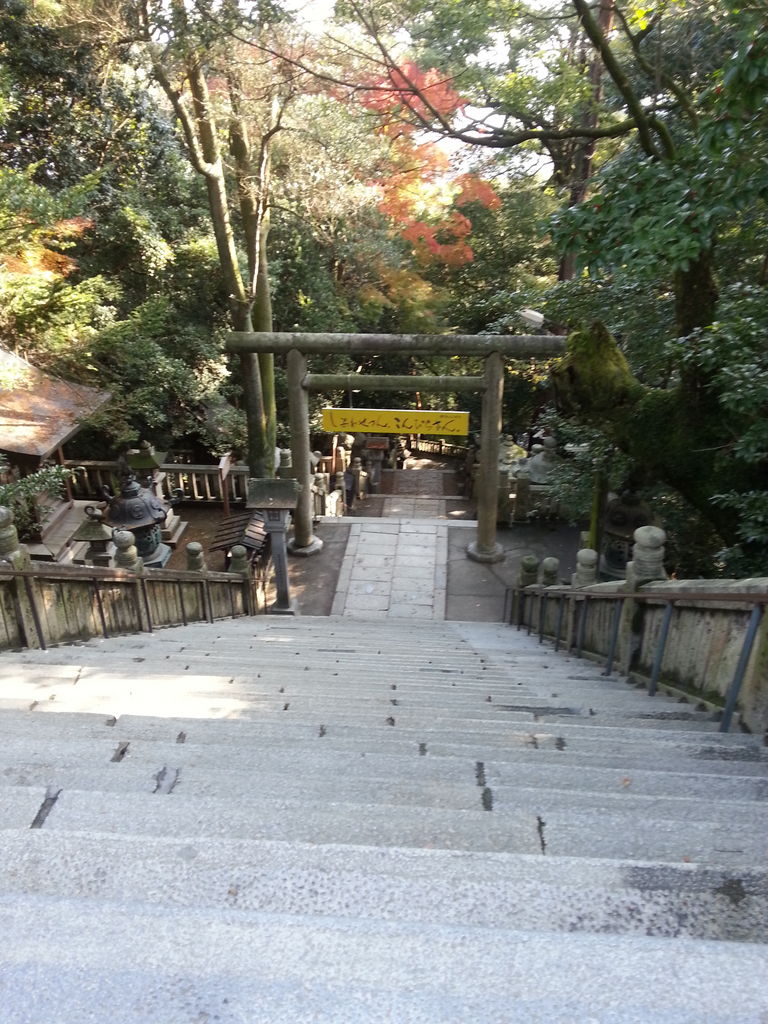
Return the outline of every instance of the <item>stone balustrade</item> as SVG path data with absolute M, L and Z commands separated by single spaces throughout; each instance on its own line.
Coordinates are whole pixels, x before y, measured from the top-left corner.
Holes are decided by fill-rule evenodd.
M 768 615 L 762 614 L 768 601 L 768 578 L 737 580 L 668 580 L 664 567 L 664 531 L 648 525 L 635 531 L 632 561 L 628 565 L 626 581 L 596 582 L 596 553 L 587 548 L 579 552 L 571 586 L 553 585 L 551 568 L 532 556 L 523 559 L 510 620 L 557 641 L 559 646 L 599 660 L 610 658 L 616 668 L 638 683 L 657 682 L 659 686 L 716 709 L 725 707 L 736 679 L 740 684 L 737 706 L 743 724 L 755 733 L 768 731 Z

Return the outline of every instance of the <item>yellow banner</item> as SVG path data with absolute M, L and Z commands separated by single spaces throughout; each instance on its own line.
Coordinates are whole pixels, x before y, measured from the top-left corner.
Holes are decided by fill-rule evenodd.
M 414 434 L 467 436 L 469 428 L 469 412 L 418 410 L 413 411 L 362 409 L 346 409 L 324 408 L 322 412 L 322 430 L 333 433 L 342 432 L 358 432 L 378 434 Z

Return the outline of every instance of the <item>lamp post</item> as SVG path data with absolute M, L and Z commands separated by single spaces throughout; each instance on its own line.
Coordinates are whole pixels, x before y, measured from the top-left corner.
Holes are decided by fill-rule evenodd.
M 297 480 L 290 478 L 283 479 L 251 478 L 248 483 L 246 508 L 262 511 L 264 518 L 264 525 L 271 542 L 271 551 L 275 577 L 276 599 L 267 611 L 272 614 L 292 615 L 296 613 L 295 603 L 291 600 L 289 588 L 286 536 L 291 511 L 295 510 L 301 487 Z

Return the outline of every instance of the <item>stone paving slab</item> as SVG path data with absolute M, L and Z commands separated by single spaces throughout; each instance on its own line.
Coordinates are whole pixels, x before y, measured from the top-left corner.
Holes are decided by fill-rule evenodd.
M 428 621 L 444 619 L 447 576 L 445 570 L 446 523 L 411 522 L 401 518 L 384 524 L 387 528 L 384 532 L 375 520 L 366 520 L 352 525 L 332 607 L 333 614 L 354 618 L 378 612 L 383 618 L 396 619 L 412 618 Z M 372 595 L 386 600 L 359 602 L 358 595 Z M 399 509 L 403 516 L 417 515 L 419 510 L 414 507 Z M 396 515 L 392 508 L 384 514 Z

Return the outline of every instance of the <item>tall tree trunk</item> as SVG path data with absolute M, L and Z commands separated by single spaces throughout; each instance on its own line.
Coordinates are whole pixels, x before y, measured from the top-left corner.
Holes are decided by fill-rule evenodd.
M 192 166 L 205 179 L 210 213 L 220 267 L 229 299 L 231 324 L 234 331 L 252 331 L 253 292 L 243 280 L 230 217 L 226 177 L 218 137 L 218 127 L 205 76 L 197 56 L 192 53 L 185 62 L 185 72 L 192 100 L 192 111 L 186 106 L 181 91 L 174 87 L 160 59 L 153 62 L 153 73 L 171 103 L 181 126 Z M 270 443 L 262 369 L 256 356 L 251 353 L 240 356 L 243 395 L 247 421 L 247 461 L 251 474 L 258 476 L 272 476 L 274 472 L 274 424 Z M 274 384 L 270 377 L 267 399 L 274 423 Z
M 706 250 L 691 262 L 687 270 L 675 271 L 674 283 L 676 330 L 678 337 L 686 336 L 697 328 L 709 327 L 715 319 L 718 293 L 713 274 L 711 250 Z
M 571 175 L 570 192 L 568 206 L 573 207 L 579 205 L 584 201 L 587 191 L 588 181 L 591 175 L 596 143 L 595 138 L 585 138 L 578 146 L 575 153 Z M 590 62 L 588 72 L 591 94 L 583 121 L 584 126 L 591 130 L 597 127 L 599 116 L 599 107 L 602 99 L 604 66 L 597 53 Z M 607 37 L 612 30 L 615 5 L 615 0 L 600 0 L 598 15 L 598 25 L 602 34 Z M 575 274 L 576 254 L 570 251 L 562 256 L 557 277 L 561 281 L 571 280 Z
M 273 328 L 271 297 L 269 287 L 267 245 L 270 226 L 270 210 L 271 144 L 274 136 L 280 129 L 281 107 L 277 97 L 273 100 L 270 123 L 260 140 L 257 152 L 252 147 L 242 109 L 242 86 L 237 74 L 233 70 L 227 78 L 232 113 L 229 128 L 229 149 L 234 160 L 239 202 L 246 243 L 249 279 L 249 292 L 252 298 L 251 314 L 252 330 L 259 332 L 271 332 Z M 260 412 L 262 419 L 259 431 L 258 476 L 273 477 L 275 469 L 276 425 L 277 419 L 274 374 L 274 354 L 259 352 L 257 360 L 260 378 Z

